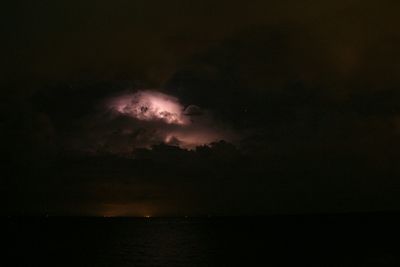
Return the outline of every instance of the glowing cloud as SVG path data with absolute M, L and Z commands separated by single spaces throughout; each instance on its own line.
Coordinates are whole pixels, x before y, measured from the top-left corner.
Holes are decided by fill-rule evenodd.
M 179 103 L 177 98 L 159 92 L 151 91 L 140 91 L 133 94 L 119 97 L 110 102 L 110 108 L 122 114 L 130 116 L 139 120 L 150 121 L 159 120 L 169 124 L 177 124 L 181 125 L 188 124 L 188 119 L 183 113 L 184 107 Z
M 195 148 L 196 146 L 208 144 L 212 142 L 221 140 L 232 141 L 235 135 L 226 127 L 221 123 L 214 120 L 209 112 L 202 110 L 199 106 L 191 105 L 185 108 L 176 97 L 155 91 L 147 90 L 143 90 L 132 93 L 124 93 L 107 101 L 107 109 L 111 111 L 116 117 L 124 116 L 126 118 L 130 118 L 130 122 L 118 126 L 119 131 L 116 140 L 106 140 L 112 143 L 129 142 L 126 146 L 127 148 L 142 147 L 148 147 L 160 143 L 164 143 L 178 146 L 182 148 L 189 149 Z M 116 146 L 110 145 L 115 148 Z

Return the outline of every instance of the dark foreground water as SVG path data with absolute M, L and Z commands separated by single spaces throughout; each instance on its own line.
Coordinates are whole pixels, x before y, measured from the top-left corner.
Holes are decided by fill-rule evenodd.
M 2 259 L 2 266 L 300 266 L 400 266 L 400 236 L 397 231 L 400 226 L 400 216 L 396 214 L 376 214 L 356 215 L 345 215 L 245 217 L 205 218 L 136 219 L 132 218 L 21 218 L 3 218 L 2 239 L 6 254 Z

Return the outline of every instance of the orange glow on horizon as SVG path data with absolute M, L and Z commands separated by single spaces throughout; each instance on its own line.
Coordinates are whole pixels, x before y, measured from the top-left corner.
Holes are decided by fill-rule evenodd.
M 101 210 L 102 211 L 99 211 L 102 217 L 108 218 L 117 217 L 136 217 L 149 218 L 153 217 L 154 211 L 157 209 L 153 207 L 152 208 L 151 204 L 145 203 L 131 203 L 127 204 L 105 204 Z

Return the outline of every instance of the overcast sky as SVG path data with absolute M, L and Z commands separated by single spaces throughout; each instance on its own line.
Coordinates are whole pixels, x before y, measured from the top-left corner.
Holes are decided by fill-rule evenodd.
M 395 210 L 400 208 L 399 152 L 400 148 L 400 63 L 399 1 L 329 1 L 229 1 L 77 1 L 22 1 L 7 3 L 1 15 L 2 57 L 0 68 L 2 163 L 5 175 L 0 190 L 5 199 L 1 208 L 4 214 L 51 214 L 116 216 L 218 215 Z

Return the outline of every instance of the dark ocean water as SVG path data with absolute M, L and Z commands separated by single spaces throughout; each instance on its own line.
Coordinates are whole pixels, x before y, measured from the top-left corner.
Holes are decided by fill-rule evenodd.
M 39 218 L 20 217 L 16 218 L 3 218 L 4 225 L 2 237 L 5 255 L 2 259 L 2 266 L 300 266 L 400 266 L 400 236 L 397 231 L 400 226 L 400 216 L 396 214 L 372 214 L 356 215 L 327 215 L 250 217 L 137 219 L 131 218 L 65 218 L 61 217 Z

